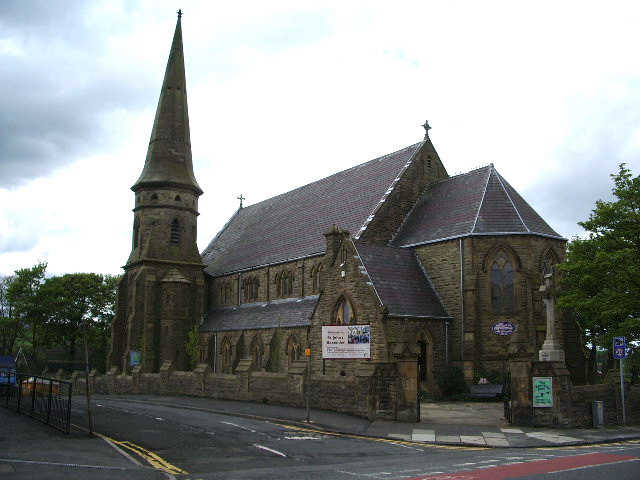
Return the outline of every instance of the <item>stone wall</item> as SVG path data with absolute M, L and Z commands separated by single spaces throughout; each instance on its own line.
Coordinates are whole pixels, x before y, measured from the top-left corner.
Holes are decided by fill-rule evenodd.
M 139 368 L 134 370 L 131 375 L 122 375 L 115 368 L 105 375 L 90 374 L 89 383 L 94 394 L 144 394 L 181 395 L 282 405 L 305 408 L 307 399 L 306 369 L 296 374 L 261 372 L 249 372 L 236 375 L 212 373 L 208 364 L 201 364 L 192 372 L 174 371 L 166 361 L 158 373 L 142 373 Z M 401 378 L 402 372 L 393 364 L 378 364 L 375 370 L 355 376 L 313 376 L 311 382 L 310 407 L 316 409 L 333 411 L 367 418 L 373 421 L 417 421 L 417 395 L 415 402 L 404 402 L 398 392 L 406 387 L 406 380 Z M 73 383 L 73 394 L 86 395 L 86 380 L 84 374 L 75 371 L 70 379 Z

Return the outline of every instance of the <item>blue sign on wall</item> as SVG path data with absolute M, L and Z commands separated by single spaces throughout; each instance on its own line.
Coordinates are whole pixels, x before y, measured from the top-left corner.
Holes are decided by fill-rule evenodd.
M 495 323 L 492 327 L 494 334 L 499 335 L 512 335 L 515 331 L 516 327 L 514 323 L 504 321 L 506 322 L 499 322 Z

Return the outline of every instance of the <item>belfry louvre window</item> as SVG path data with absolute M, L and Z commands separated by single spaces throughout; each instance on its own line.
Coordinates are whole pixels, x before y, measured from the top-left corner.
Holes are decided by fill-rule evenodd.
M 351 304 L 348 299 L 342 297 L 336 305 L 336 308 L 334 312 L 334 324 L 351 324 L 356 323 L 356 319 L 354 311 Z
M 171 224 L 170 237 L 170 244 L 173 245 L 179 245 L 180 243 L 181 231 L 180 233 L 181 227 L 180 222 L 176 217 Z
M 504 252 L 500 251 L 495 256 L 490 269 L 491 299 L 491 309 L 493 313 L 503 313 L 514 311 L 514 274 L 513 265 L 511 261 Z

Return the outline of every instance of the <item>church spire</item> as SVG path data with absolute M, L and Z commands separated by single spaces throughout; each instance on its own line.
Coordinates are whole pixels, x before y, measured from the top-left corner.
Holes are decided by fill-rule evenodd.
M 137 192 L 146 187 L 175 186 L 184 187 L 192 191 L 198 196 L 203 193 L 196 180 L 193 172 L 188 111 L 181 23 L 182 12 L 180 10 L 178 17 L 170 53 L 158 104 L 144 168 L 136 183 L 132 186 L 132 190 Z

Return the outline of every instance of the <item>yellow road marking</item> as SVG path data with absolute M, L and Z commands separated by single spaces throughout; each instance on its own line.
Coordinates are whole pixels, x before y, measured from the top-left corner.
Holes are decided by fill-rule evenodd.
M 532 447 L 538 450 L 558 450 L 579 449 L 598 448 L 612 446 L 621 446 L 633 444 L 640 444 L 640 440 L 636 439 L 631 439 L 629 440 L 623 440 L 615 442 L 605 442 L 589 444 L 573 445 L 543 446 L 545 447 Z
M 421 442 L 415 442 L 397 439 L 373 437 L 362 435 L 339 433 L 316 429 L 300 427 L 282 424 L 275 424 L 281 427 L 292 430 L 303 432 L 313 433 L 338 437 L 373 441 L 377 442 L 397 444 L 411 446 L 420 446 L 432 448 L 463 450 L 489 450 L 489 447 L 477 447 L 435 444 L 428 444 Z
M 97 435 L 112 442 L 113 443 L 133 452 L 146 460 L 149 464 L 158 469 L 170 474 L 188 474 L 188 472 L 176 466 L 171 464 L 156 454 L 140 446 L 128 441 L 118 441 L 114 439 L 98 433 L 94 433 Z

